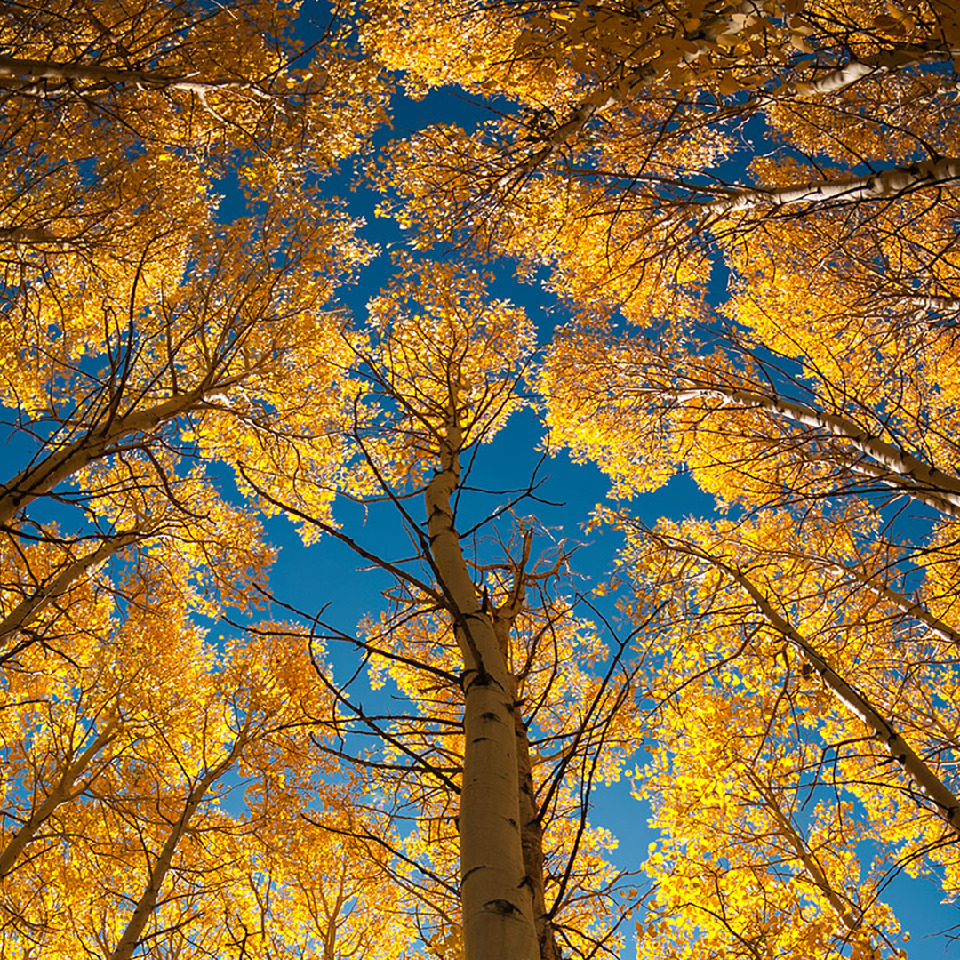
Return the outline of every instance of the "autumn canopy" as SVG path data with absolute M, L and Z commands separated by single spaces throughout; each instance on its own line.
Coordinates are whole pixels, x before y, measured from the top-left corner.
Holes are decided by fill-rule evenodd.
M 952 935 L 908 943 L 918 897 L 947 929 L 960 881 L 960 17 L 956 0 L 360 0 L 337 8 L 311 0 L 14 0 L 0 15 L 0 960 L 601 960 L 889 960 L 941 956 Z M 662 517 L 650 494 L 667 486 L 703 492 Z M 649 822 L 650 845 L 617 844 L 617 820 Z M 556 505 L 604 476 L 594 511 Z M 615 558 L 598 564 L 583 541 L 615 544 Z M 297 592 L 281 572 L 294 566 L 309 586 Z M 371 601 L 337 605 L 358 583 Z M 600 799 L 619 783 L 617 816 Z

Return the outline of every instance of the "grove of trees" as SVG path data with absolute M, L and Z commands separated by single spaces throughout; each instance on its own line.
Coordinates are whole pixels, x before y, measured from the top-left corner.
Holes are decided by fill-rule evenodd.
M 476 0 L 361 0 L 343 7 L 264 0 L 25 0 L 0 9 L 0 384 L 6 465 L 0 477 L 0 959 L 549 960 L 608 957 L 875 960 L 913 956 L 892 880 L 924 874 L 932 903 L 960 895 L 960 10 L 954 0 Z M 282 516 L 306 545 L 355 557 L 339 574 L 381 584 L 380 604 L 345 622 L 329 608 L 343 584 L 317 575 L 310 610 L 286 597 L 266 528 Z M 566 517 L 618 542 L 616 566 L 599 577 L 550 519 L 549 456 L 602 470 L 611 495 L 592 515 Z M 503 477 L 513 454 L 500 433 L 512 417 L 537 418 L 547 462 L 516 490 L 479 482 L 481 460 Z M 592 808 L 599 789 L 632 780 L 633 812 L 657 831 L 649 850 L 623 850 Z M 682 475 L 716 500 L 710 515 L 648 519 L 643 495 Z M 545 331 L 496 289 L 505 270 L 542 289 L 553 327 Z M 403 97 L 424 103 L 413 134 L 390 133 L 390 114 Z M 370 287 L 374 260 L 390 280 Z

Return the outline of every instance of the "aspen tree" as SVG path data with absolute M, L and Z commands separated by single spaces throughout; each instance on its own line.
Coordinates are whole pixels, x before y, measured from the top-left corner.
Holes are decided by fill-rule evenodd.
M 497 544 L 489 559 L 472 548 L 458 525 L 469 484 L 466 474 L 480 444 L 492 440 L 511 413 L 525 405 L 519 382 L 535 342 L 532 326 L 522 312 L 508 303 L 487 298 L 482 276 L 447 263 L 422 263 L 399 255 L 397 277 L 369 304 L 370 324 L 349 335 L 357 356 L 352 376 L 362 385 L 352 423 L 354 458 L 340 485 L 348 497 L 392 503 L 413 546 L 408 559 L 393 561 L 349 526 L 335 526 L 298 505 L 319 496 L 309 490 L 284 492 L 283 480 L 241 469 L 241 479 L 267 504 L 301 522 L 305 537 L 336 537 L 391 577 L 387 612 L 368 623 L 363 640 L 331 630 L 330 635 L 372 656 L 380 682 L 390 678 L 417 709 L 405 717 L 370 716 L 325 673 L 322 681 L 339 701 L 346 730 L 361 730 L 383 742 L 383 753 L 355 758 L 377 796 L 394 797 L 397 817 L 412 817 L 418 828 L 394 851 L 408 868 L 400 880 L 416 900 L 424 943 L 443 956 L 463 950 L 465 956 L 544 957 L 619 950 L 621 917 L 610 907 L 611 899 L 630 884 L 606 859 L 614 839 L 586 819 L 591 786 L 616 778 L 635 737 L 626 673 L 615 655 L 602 674 L 605 651 L 592 628 L 547 589 L 567 562 L 564 550 L 539 558 L 534 549 L 535 520 L 517 516 L 515 536 L 507 538 L 488 517 L 478 524 Z
M 267 854 L 254 835 L 273 815 L 290 825 L 317 794 L 322 761 L 311 755 L 307 730 L 321 730 L 324 718 L 301 633 L 259 622 L 248 642 L 217 655 L 198 624 L 254 615 L 272 554 L 252 513 L 227 504 L 199 457 L 242 458 L 252 466 L 286 455 L 297 438 L 334 474 L 341 460 L 329 426 L 344 401 L 335 377 L 344 364 L 328 348 L 342 342 L 333 292 L 371 255 L 352 222 L 316 184 L 384 118 L 378 69 L 358 63 L 335 27 L 307 53 L 293 31 L 293 11 L 271 3 L 240 4 L 228 10 L 202 3 L 67 2 L 14 4 L 0 13 L 0 259 L 0 399 L 16 451 L 0 481 L 0 740 L 5 769 L 0 844 L 0 951 L 5 956 L 206 956 L 229 948 L 231 922 L 255 930 L 253 907 L 222 911 Z M 217 806 L 236 779 L 251 785 L 246 816 L 227 815 Z M 250 204 L 226 221 L 218 210 L 222 182 L 233 179 Z M 281 948 L 289 955 L 318 935 L 309 922 L 294 922 Z M 290 878 L 268 894 L 290 912 Z M 267 956 L 272 947 L 249 934 L 246 947 Z M 308 380 L 319 402 L 305 410 Z M 278 635 L 273 652 L 258 639 Z

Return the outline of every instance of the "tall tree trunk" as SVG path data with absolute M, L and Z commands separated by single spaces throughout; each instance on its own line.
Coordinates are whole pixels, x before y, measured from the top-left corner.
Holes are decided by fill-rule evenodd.
M 960 834 L 960 800 L 867 697 L 840 675 L 808 640 L 774 609 L 773 605 L 753 582 L 737 569 L 715 558 L 702 553 L 694 553 L 722 570 L 747 593 L 764 618 L 811 667 L 823 683 L 848 711 L 867 726 L 905 773 L 917 786 L 921 794 L 929 800 L 934 811 L 950 828 L 955 834 Z
M 525 868 L 521 837 L 514 682 L 502 655 L 490 611 L 484 609 L 466 564 L 453 520 L 451 498 L 459 484 L 460 427 L 452 423 L 442 444 L 440 468 L 427 485 L 425 497 L 431 558 L 454 620 L 455 635 L 464 660 L 464 760 L 460 807 L 461 900 L 463 917 L 464 960 L 537 960 L 539 955 L 530 879 Z
M 192 818 L 211 787 L 230 769 L 246 743 L 248 738 L 245 730 L 236 740 L 229 754 L 215 767 L 195 783 L 189 792 L 180 815 L 173 824 L 161 850 L 148 872 L 148 881 L 117 944 L 108 960 L 130 960 L 141 941 L 144 930 L 157 908 L 160 891 L 172 866 L 174 856 Z
M 530 744 L 525 723 L 519 706 L 520 698 L 515 677 L 511 673 L 512 691 L 517 705 L 514 710 L 517 758 L 521 839 L 525 872 L 531 883 L 534 922 L 539 946 L 539 960 L 560 960 L 551 918 L 548 914 L 545 895 L 545 873 L 542 823 L 534 786 Z M 524 569 L 528 556 L 530 540 L 526 539 L 524 556 L 515 573 L 515 580 L 510 597 L 494 613 L 494 627 L 504 662 L 510 667 L 510 635 L 516 618 L 523 608 L 525 597 Z

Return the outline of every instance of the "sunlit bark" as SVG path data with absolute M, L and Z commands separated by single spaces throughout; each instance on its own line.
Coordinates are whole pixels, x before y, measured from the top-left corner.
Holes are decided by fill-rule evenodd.
M 461 884 L 465 959 L 534 960 L 539 954 L 533 911 L 531 883 L 526 874 L 521 839 L 520 794 L 518 772 L 514 684 L 502 656 L 489 612 L 483 609 L 465 563 L 453 519 L 451 499 L 459 483 L 460 427 L 451 421 L 444 435 L 440 468 L 428 484 L 425 493 L 430 549 L 441 587 L 450 604 L 455 633 L 464 659 L 464 759 L 460 806 Z

